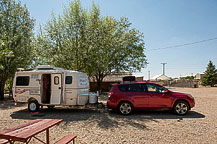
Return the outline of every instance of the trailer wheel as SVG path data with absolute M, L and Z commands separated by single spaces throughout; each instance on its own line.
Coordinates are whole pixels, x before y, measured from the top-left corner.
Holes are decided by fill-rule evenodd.
M 37 112 L 39 109 L 39 105 L 37 101 L 35 100 L 31 101 L 28 103 L 28 110 L 31 112 Z

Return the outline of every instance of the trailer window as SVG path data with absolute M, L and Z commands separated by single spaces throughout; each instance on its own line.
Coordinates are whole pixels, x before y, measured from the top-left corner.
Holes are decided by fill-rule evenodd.
M 72 76 L 66 76 L 65 79 L 65 84 L 72 84 Z
M 30 77 L 28 76 L 18 76 L 16 79 L 16 86 L 28 86 L 29 85 L 29 81 Z
M 60 77 L 56 76 L 54 78 L 54 84 L 57 85 L 59 84 L 59 78 Z

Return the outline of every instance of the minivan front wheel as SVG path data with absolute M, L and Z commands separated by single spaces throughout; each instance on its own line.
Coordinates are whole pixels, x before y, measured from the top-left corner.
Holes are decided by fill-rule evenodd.
M 121 102 L 118 107 L 118 112 L 123 115 L 128 115 L 132 113 L 133 111 L 133 107 L 131 103 L 127 102 Z
M 188 103 L 184 101 L 177 101 L 174 106 L 173 108 L 173 112 L 174 110 L 175 114 L 182 115 L 186 115 L 188 112 L 190 108 Z

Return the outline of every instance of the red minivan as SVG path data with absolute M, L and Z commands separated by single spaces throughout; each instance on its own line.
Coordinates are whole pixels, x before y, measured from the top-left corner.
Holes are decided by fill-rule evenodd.
M 176 114 L 180 115 L 184 115 L 187 114 L 190 109 L 195 106 L 195 102 L 194 99 L 191 94 L 187 94 L 178 92 L 173 92 L 162 86 L 154 83 L 146 82 L 134 82 L 130 83 L 114 84 L 109 95 L 109 97 L 107 101 L 107 105 L 109 109 L 117 110 L 120 114 L 127 115 L 131 114 L 134 110 L 151 109 L 168 109 L 173 110 Z

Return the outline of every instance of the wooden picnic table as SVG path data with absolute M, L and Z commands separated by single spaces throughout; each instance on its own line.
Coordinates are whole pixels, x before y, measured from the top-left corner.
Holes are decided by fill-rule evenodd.
M 41 142 L 45 144 L 49 144 L 49 128 L 50 128 L 58 124 L 64 120 L 60 119 L 36 119 L 24 124 L 20 125 L 16 127 L 4 130 L 0 132 L 0 139 L 6 139 L 8 140 L 10 144 L 12 144 L 17 141 L 27 143 L 29 143 L 32 138 L 34 138 Z M 36 135 L 44 131 L 45 131 L 46 131 L 46 143 L 44 142 L 40 139 L 36 137 Z

